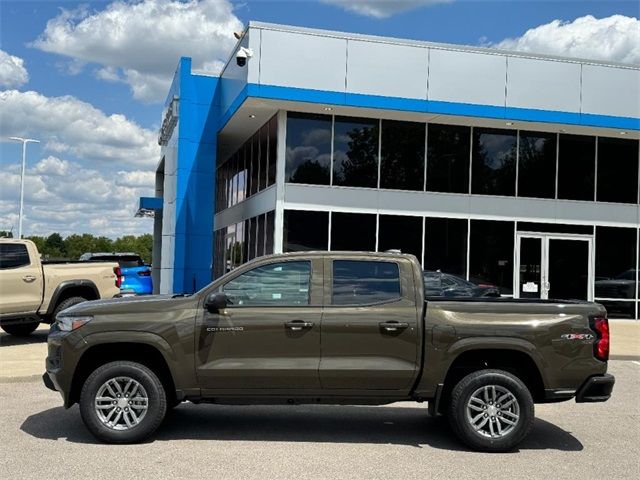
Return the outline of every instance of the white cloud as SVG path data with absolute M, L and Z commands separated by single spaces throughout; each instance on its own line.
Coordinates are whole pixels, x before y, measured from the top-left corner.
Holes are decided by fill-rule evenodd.
M 72 96 L 48 97 L 33 91 L 21 92 L 14 90 L 0 91 L 0 109 L 3 115 L 3 135 L 29 135 L 42 141 L 46 150 L 58 153 L 68 153 L 90 162 L 103 162 L 110 165 L 114 164 L 153 168 L 158 163 L 160 150 L 157 144 L 157 133 L 144 128 L 120 114 L 107 115 L 95 107 Z
M 326 3 L 336 5 L 346 10 L 369 17 L 380 18 L 387 18 L 396 14 L 422 7 L 451 2 L 454 0 L 320 0 Z
M 153 196 L 154 175 L 147 172 L 104 172 L 52 156 L 42 159 L 27 170 L 25 177 L 25 207 L 24 230 L 26 235 L 48 235 L 55 231 L 65 235 L 85 232 L 113 237 L 129 234 L 150 233 L 152 223 L 147 219 L 138 219 L 133 217 L 140 196 Z M 17 225 L 17 219 L 20 178 L 19 167 L 17 163 L 0 171 L 0 224 L 0 229 L 7 229 Z
M 66 56 L 76 61 L 96 63 L 103 67 L 96 72 L 98 78 L 114 81 L 123 81 L 129 84 L 136 99 L 147 101 L 165 100 L 172 76 L 180 56 L 192 56 L 194 69 L 210 69 L 212 65 L 219 69 L 222 61 L 226 59 L 236 41 L 232 33 L 244 28 L 233 12 L 233 7 L 228 0 L 193 0 L 186 2 L 174 0 L 145 0 L 136 2 L 115 1 L 99 11 L 92 11 L 85 7 L 72 11 L 64 10 L 48 22 L 44 32 L 31 44 L 41 50 Z
M 11 55 L 0 49 L 0 87 L 9 88 L 19 87 L 28 82 L 29 78 L 29 74 L 24 66 L 24 59 Z
M 587 14 L 570 22 L 555 20 L 528 30 L 522 36 L 515 38 L 509 38 L 488 46 L 517 51 L 552 54 L 598 60 L 615 61 L 633 64 L 640 64 L 640 22 L 637 18 L 620 15 L 615 15 L 599 19 Z

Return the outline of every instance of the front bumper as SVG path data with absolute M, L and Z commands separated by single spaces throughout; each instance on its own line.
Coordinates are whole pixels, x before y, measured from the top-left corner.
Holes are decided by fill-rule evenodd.
M 44 385 L 49 389 L 53 391 L 57 391 L 55 386 L 48 373 L 46 372 L 45 372 L 42 377 Z
M 602 402 L 606 401 L 611 397 L 611 393 L 615 382 L 615 376 L 608 374 L 593 376 L 586 380 L 578 390 L 575 398 L 577 403 L 596 402 Z

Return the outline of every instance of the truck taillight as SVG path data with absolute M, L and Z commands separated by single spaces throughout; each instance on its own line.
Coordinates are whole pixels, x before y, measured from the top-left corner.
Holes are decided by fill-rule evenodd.
M 123 279 L 122 274 L 121 268 L 119 267 L 114 267 L 114 269 L 113 269 L 116 276 L 115 284 L 117 288 L 120 288 L 122 284 Z
M 610 343 L 610 335 L 608 321 L 607 317 L 595 317 L 590 320 L 592 330 L 597 333 L 597 338 L 594 344 L 594 355 L 598 360 L 607 361 L 609 357 Z

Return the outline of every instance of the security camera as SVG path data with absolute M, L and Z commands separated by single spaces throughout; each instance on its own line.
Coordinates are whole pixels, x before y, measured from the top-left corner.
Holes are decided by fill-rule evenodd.
M 245 66 L 248 58 L 251 58 L 253 55 L 253 50 L 248 48 L 242 47 L 241 46 L 236 55 L 236 61 L 238 66 L 241 67 Z

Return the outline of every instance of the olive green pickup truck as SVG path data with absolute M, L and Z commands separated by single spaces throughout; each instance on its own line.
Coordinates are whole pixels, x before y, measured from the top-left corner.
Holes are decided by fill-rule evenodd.
M 193 295 L 138 297 L 82 303 L 59 313 L 49 335 L 44 384 L 60 392 L 66 408 L 78 402 L 85 425 L 101 441 L 116 443 L 138 442 L 151 434 L 161 423 L 167 410 L 183 401 L 228 404 L 387 404 L 400 401 L 429 402 L 424 414 L 446 415 L 455 433 L 471 448 L 487 451 L 507 451 L 521 442 L 533 427 L 534 404 L 574 399 L 578 402 L 600 402 L 609 399 L 615 379 L 607 373 L 609 334 L 605 308 L 598 304 L 573 301 L 538 301 L 501 299 L 425 300 L 421 266 L 414 256 L 388 253 L 307 252 L 266 256 L 239 267 Z

